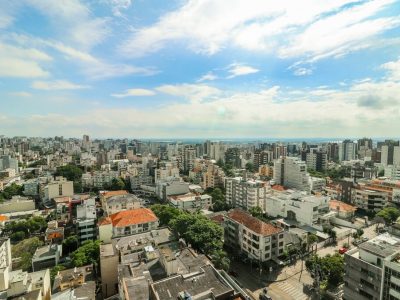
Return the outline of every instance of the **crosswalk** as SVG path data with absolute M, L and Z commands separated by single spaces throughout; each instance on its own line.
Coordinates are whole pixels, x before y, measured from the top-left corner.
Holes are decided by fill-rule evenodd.
M 309 297 L 303 293 L 301 289 L 298 287 L 285 280 L 274 284 L 277 286 L 277 287 L 290 296 L 295 300 L 305 300 L 309 299 Z

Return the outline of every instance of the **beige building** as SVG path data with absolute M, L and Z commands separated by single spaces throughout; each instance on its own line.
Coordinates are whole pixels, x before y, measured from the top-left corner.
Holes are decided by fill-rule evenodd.
M 27 197 L 17 196 L 13 196 L 12 199 L 4 201 L 0 206 L 0 214 L 16 212 L 27 211 L 35 210 L 35 204 L 34 200 L 30 199 Z
M 104 207 L 103 208 L 107 215 L 109 215 L 117 213 L 126 210 L 130 210 L 142 207 L 141 202 L 141 201 L 136 195 L 132 194 L 123 194 L 121 195 L 117 195 L 109 197 L 102 203 L 104 203 Z
M 247 212 L 240 209 L 232 209 L 224 218 L 224 225 L 225 243 L 227 246 L 247 255 L 247 257 L 262 262 L 271 260 L 278 261 L 278 257 L 282 255 L 285 247 L 284 230 L 269 223 L 266 223 L 252 216 Z
M 211 196 L 206 194 L 200 195 L 192 193 L 182 195 L 170 196 L 168 198 L 169 203 L 175 207 L 182 210 L 188 210 L 188 211 L 200 209 L 207 209 L 211 207 L 212 205 L 212 198 Z
M 68 181 L 66 178 L 62 177 L 56 177 L 56 179 L 48 183 L 44 188 L 44 194 L 43 198 L 44 202 L 47 202 L 57 197 L 72 197 L 74 194 L 73 183 L 72 181 Z
M 111 243 L 106 244 L 100 244 L 100 265 L 102 289 L 103 298 L 107 298 L 114 295 L 118 292 L 118 271 L 117 267 L 119 262 L 119 256 L 117 251 Z

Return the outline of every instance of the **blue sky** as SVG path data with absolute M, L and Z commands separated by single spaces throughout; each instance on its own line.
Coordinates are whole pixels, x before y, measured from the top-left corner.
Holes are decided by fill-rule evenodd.
M 271 1 L 263 0 L 62 0 L 0 1 L 0 134 L 39 136 L 80 136 L 85 133 L 95 137 L 136 137 L 140 138 L 185 137 L 205 138 L 254 137 L 342 137 L 347 136 L 400 137 L 400 2 L 392 0 L 360 1 L 339 0 Z

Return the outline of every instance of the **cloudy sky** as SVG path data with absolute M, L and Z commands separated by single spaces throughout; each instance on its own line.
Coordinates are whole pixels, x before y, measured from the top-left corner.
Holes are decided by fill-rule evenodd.
M 400 2 L 393 0 L 359 1 L 337 0 L 270 0 L 20 0 L 0 2 L 0 135 L 55 136 L 81 136 L 84 132 L 96 137 L 208 137 L 212 138 L 247 137 L 342 137 L 349 136 L 400 137 Z

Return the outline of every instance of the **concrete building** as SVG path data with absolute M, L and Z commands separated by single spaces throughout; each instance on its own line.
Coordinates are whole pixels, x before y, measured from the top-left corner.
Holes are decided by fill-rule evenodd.
M 191 170 L 193 169 L 195 157 L 196 157 L 196 149 L 190 146 L 185 146 L 184 150 L 183 151 L 183 171 L 187 173 Z
M 13 196 L 11 200 L 6 200 L 2 203 L 0 205 L 0 214 L 1 214 L 26 211 L 35 210 L 35 201 L 29 198 L 20 196 Z
M 265 200 L 269 187 L 267 183 L 263 181 L 247 180 L 241 177 L 237 177 L 233 178 L 225 178 L 226 198 L 226 202 L 233 207 L 239 207 L 247 210 L 253 207 L 261 207 L 265 212 Z
M 232 148 L 228 148 L 225 153 L 225 163 L 230 165 L 235 168 L 240 168 L 241 166 L 241 156 L 240 149 L 236 147 Z
M 80 286 L 85 285 L 92 281 L 94 284 L 93 271 L 93 266 L 88 264 L 87 266 L 77 267 L 60 271 L 59 270 L 55 277 L 52 290 L 53 294 L 60 292 L 70 289 L 75 289 Z
M 112 196 L 108 198 L 104 201 L 104 205 L 103 208 L 107 216 L 108 215 L 109 215 L 117 213 L 121 211 L 128 210 L 130 210 L 142 207 L 142 202 L 140 198 L 133 194 L 125 194 L 121 195 L 118 195 Z
M 56 177 L 56 178 L 48 183 L 44 188 L 44 193 L 43 200 L 46 204 L 47 203 L 51 200 L 57 197 L 72 197 L 74 194 L 73 183 L 72 181 L 68 181 L 66 178 L 62 177 Z
M 375 299 L 389 300 L 392 299 L 400 299 L 400 264 L 399 260 L 400 254 L 400 239 L 388 233 L 386 233 L 376 237 L 373 239 L 359 245 L 360 246 L 345 253 L 345 263 L 344 292 L 343 299 L 347 300 L 356 299 L 364 300 Z
M 12 157 L 9 155 L 2 155 L 4 156 L 0 156 L 0 171 L 7 169 L 10 169 L 8 168 L 15 170 L 16 173 L 19 173 L 18 161 L 17 159 Z
M 100 244 L 100 260 L 101 282 L 102 294 L 104 298 L 107 298 L 114 295 L 118 293 L 118 280 L 117 273 L 113 271 L 118 266 L 119 260 L 119 254 L 117 250 L 111 243 Z
M 28 180 L 23 183 L 24 189 L 24 195 L 28 196 L 32 196 L 35 197 L 39 195 L 39 181 L 36 179 L 31 179 L 29 180 Z
M 367 187 L 360 187 L 352 189 L 352 203 L 359 208 L 368 211 L 378 212 L 389 204 L 389 194 L 385 191 L 379 191 L 371 189 Z
M 169 196 L 168 198 L 168 202 L 173 206 L 181 210 L 194 211 L 201 209 L 209 209 L 212 205 L 212 197 L 209 195 L 205 194 L 201 195 L 192 193 L 188 193 L 188 194 L 173 196 Z
M 190 183 L 184 182 L 176 179 L 174 180 L 170 180 L 165 182 L 159 181 L 156 185 L 156 194 L 158 198 L 164 201 L 167 201 L 168 196 L 185 194 L 189 192 L 189 187 Z
M 128 210 L 119 212 L 111 215 L 103 219 L 98 223 L 99 233 L 99 239 L 105 243 L 110 243 L 112 238 L 127 236 L 139 233 L 153 230 L 157 228 L 159 223 L 158 219 L 155 215 L 150 209 L 144 208 L 137 208 L 139 209 Z
M 310 185 L 310 191 L 315 192 L 315 193 L 320 192 L 324 190 L 326 185 L 326 180 L 323 178 L 315 177 L 311 177 L 310 175 L 309 187 Z
M 119 173 L 120 172 L 116 171 L 106 170 L 108 171 L 98 171 L 90 172 L 82 174 L 82 186 L 85 187 L 89 188 L 91 187 L 95 187 L 100 189 L 105 188 L 111 185 L 113 179 L 115 179 L 119 178 Z
M 392 180 L 400 180 L 400 164 L 396 165 L 389 165 L 386 167 L 385 168 L 384 172 L 384 176 Z
M 77 235 L 80 244 L 88 240 L 92 240 L 96 239 L 97 233 L 97 229 L 96 222 L 97 224 L 96 205 L 94 197 L 86 200 L 81 204 L 76 206 L 76 224 L 75 222 Z
M 310 169 L 317 171 L 322 172 L 326 170 L 328 165 L 328 157 L 327 153 L 321 150 L 314 148 L 309 150 L 311 151 L 310 152 L 306 154 L 306 160 L 307 168 Z
M 227 246 L 241 253 L 245 254 L 250 258 L 262 262 L 271 260 L 278 261 L 278 257 L 282 255 L 285 247 L 284 240 L 284 233 L 283 229 L 262 221 L 257 218 L 253 217 L 247 212 L 240 209 L 232 209 L 224 218 L 224 241 Z
M 223 186 L 224 182 L 225 174 L 223 170 L 219 166 L 215 164 L 210 162 L 209 164 L 208 162 L 207 168 L 205 172 L 203 172 L 202 187 L 204 189 L 210 188 L 214 188 L 219 186 Z
M 358 157 L 356 157 L 357 149 L 357 144 L 350 140 L 346 140 L 340 143 L 339 144 L 339 157 L 338 157 L 340 162 L 343 161 L 347 161 L 354 160 Z
M 12 265 L 11 248 L 10 239 L 6 238 L 1 238 L 0 241 L 0 292 L 7 290 L 9 287 L 10 272 L 12 271 Z
M 160 181 L 165 181 L 171 178 L 180 178 L 179 169 L 176 165 L 177 164 L 170 162 L 166 162 L 168 163 L 164 163 L 164 165 L 159 168 L 155 169 L 155 183 L 159 182 Z
M 399 142 L 388 141 L 386 144 L 381 147 L 381 164 L 386 167 L 386 166 L 391 165 L 400 165 L 400 149 Z
M 292 157 L 282 157 L 274 161 L 274 179 L 275 183 L 284 186 L 284 187 L 297 189 L 303 191 L 310 191 L 309 180 L 310 182 L 309 175 L 307 172 L 307 167 L 305 163 L 298 158 Z
M 33 271 L 37 271 L 42 270 L 47 268 L 51 268 L 57 265 L 58 265 L 59 261 L 62 256 L 62 245 L 52 244 L 54 245 L 48 245 L 37 248 L 32 258 L 32 269 Z
M 320 222 L 321 217 L 329 212 L 329 197 L 316 195 L 305 195 L 301 193 L 290 190 L 284 191 L 274 191 L 266 196 L 266 213 L 272 217 L 282 217 L 292 221 L 295 221 L 301 224 L 312 226 Z

